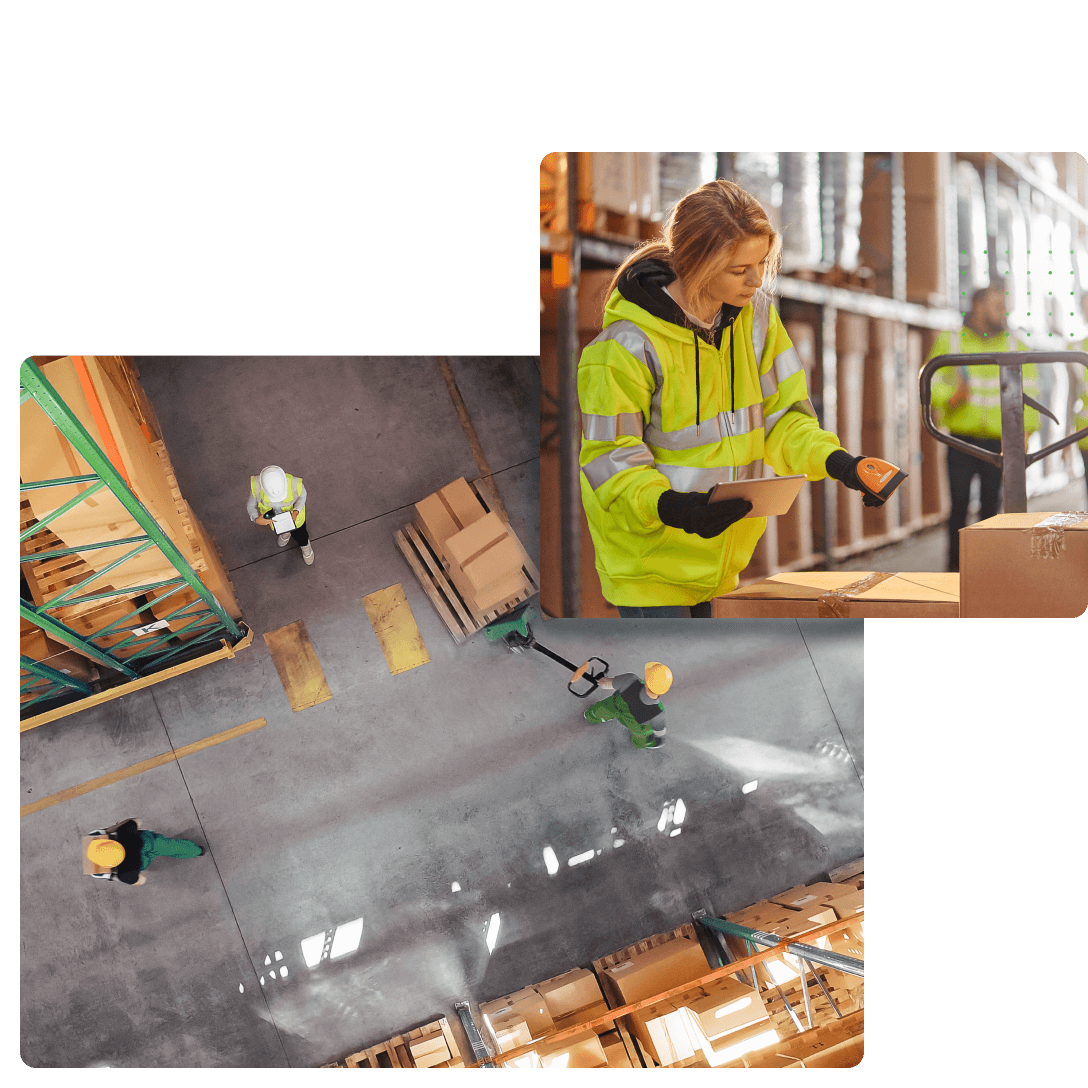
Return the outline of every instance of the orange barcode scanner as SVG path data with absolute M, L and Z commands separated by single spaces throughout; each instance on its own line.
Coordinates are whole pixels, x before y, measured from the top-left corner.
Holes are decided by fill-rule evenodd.
M 907 474 L 891 463 L 872 457 L 864 457 L 856 464 L 856 473 L 859 481 L 867 493 L 878 500 L 883 504 L 906 478 Z

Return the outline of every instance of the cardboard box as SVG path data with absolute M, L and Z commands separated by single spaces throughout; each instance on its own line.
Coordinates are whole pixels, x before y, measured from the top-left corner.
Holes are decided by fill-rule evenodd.
M 770 902 L 780 904 L 795 910 L 803 910 L 811 906 L 817 906 L 845 895 L 853 894 L 857 889 L 852 885 L 842 883 L 818 882 L 813 884 L 797 886 L 771 897 Z
M 409 1047 L 414 1064 L 421 1068 L 428 1068 L 449 1060 L 452 1056 L 441 1029 L 439 1029 L 429 1035 L 410 1043 Z
M 443 547 L 447 539 L 482 518 L 486 513 L 477 496 L 464 478 L 459 478 L 416 504 L 413 522 L 437 553 L 444 557 Z
M 742 984 L 731 975 L 705 987 L 705 996 L 682 1000 L 683 1004 L 692 1012 L 699 1024 L 702 1032 L 708 1040 L 717 1040 L 752 1024 L 767 1020 L 767 1015 L 758 993 L 750 986 Z
M 712 600 L 712 616 L 726 618 L 953 618 L 960 614 L 960 576 L 953 573 L 912 572 L 891 574 L 867 572 L 797 572 L 776 574 Z
M 708 974 L 711 969 L 700 945 L 694 938 L 683 936 L 634 955 L 629 959 L 607 968 L 604 975 L 625 1004 L 637 1002 Z
M 528 987 L 509 995 L 480 1005 L 481 1014 L 486 1015 L 495 1031 L 519 1020 L 524 1021 L 531 1037 L 536 1038 L 554 1030 L 554 1023 L 545 1001 L 533 987 Z
M 450 562 L 449 573 L 458 590 L 480 610 L 484 611 L 516 594 L 525 583 L 521 569 L 527 558 L 517 538 L 497 514 L 489 513 L 448 539 L 444 546 Z
M 551 1015 L 556 1022 L 593 1006 L 604 1004 L 603 994 L 593 972 L 585 969 L 575 969 L 534 987 L 544 1000 Z
M 839 919 L 850 917 L 864 908 L 864 892 L 860 890 L 855 890 L 830 900 L 826 905 L 833 910 Z
M 765 901 L 725 915 L 726 920 L 751 928 L 772 931 L 774 926 L 788 923 L 791 919 L 796 920 L 802 917 L 801 913 L 774 902 Z
M 1037 513 L 1000 514 L 960 530 L 961 615 L 968 617 L 1078 617 L 1088 608 L 1088 513 Z
M 571 1068 L 595 1068 L 608 1065 L 607 1058 L 600 1039 L 594 1031 L 588 1030 L 550 1046 L 543 1044 L 535 1049 L 542 1067 Z
M 507 1052 L 532 1043 L 533 1037 L 524 1019 L 520 1018 L 510 1018 L 497 1021 L 494 1017 L 489 1017 L 493 1034 L 497 1045 L 500 1052 Z
M 634 1068 L 633 1063 L 622 1038 L 616 1030 L 603 1033 L 599 1036 L 601 1044 L 605 1054 L 607 1066 L 611 1068 Z

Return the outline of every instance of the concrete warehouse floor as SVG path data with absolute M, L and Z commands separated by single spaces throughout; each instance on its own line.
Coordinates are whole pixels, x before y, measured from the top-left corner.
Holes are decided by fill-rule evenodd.
M 25 817 L 21 822 L 22 1059 L 31 1066 L 255 1067 L 320 1065 L 452 1011 L 455 1000 L 486 1001 L 687 921 L 699 907 L 721 914 L 815 877 L 862 854 L 862 623 L 850 621 L 653 622 L 539 621 L 533 631 L 545 645 L 573 661 L 598 654 L 621 672 L 654 658 L 670 663 L 676 678 L 666 704 L 669 743 L 660 751 L 636 751 L 621 725 L 590 726 L 558 666 L 536 652 L 517 656 L 479 635 L 457 647 L 392 541 L 417 500 L 458 476 L 480 474 L 445 386 L 432 359 L 140 359 L 141 380 L 156 406 L 182 491 L 222 548 L 246 620 L 258 634 L 251 647 L 226 660 L 22 734 L 23 803 L 264 716 L 266 727 Z M 452 366 L 512 525 L 538 559 L 537 368 L 530 360 L 455 359 Z M 156 859 L 140 889 L 79 876 L 79 834 L 132 815 L 160 833 L 196 839 L 209 853 L 195 860 Z M 249 524 L 245 511 L 247 476 L 272 460 L 305 477 L 316 561 L 312 568 Z M 306 624 L 334 698 L 298 713 L 291 711 L 261 634 L 301 618 Z M 402 584 L 432 660 L 394 677 L 389 672 L 360 598 L 394 583 Z M 358 950 L 307 968 L 300 941 L 362 917 Z M 682 798 L 687 811 L 682 826 L 660 825 L 665 808 Z M 496 913 L 500 929 L 490 954 L 485 932 Z M 559 871 L 548 875 L 544 847 L 558 855 Z M 571 867 L 567 859 L 592 850 L 591 859 Z

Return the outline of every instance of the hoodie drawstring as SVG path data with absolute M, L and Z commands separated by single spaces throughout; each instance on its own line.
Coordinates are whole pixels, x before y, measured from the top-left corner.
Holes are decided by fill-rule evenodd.
M 699 412 L 700 390 L 699 361 L 700 354 L 698 345 L 699 341 L 697 332 L 693 329 L 693 337 L 696 355 L 696 433 L 699 434 Z
M 730 323 L 730 391 L 731 395 L 730 402 L 730 411 L 732 414 L 735 410 L 734 377 L 734 372 L 735 368 L 734 361 L 734 319 Z

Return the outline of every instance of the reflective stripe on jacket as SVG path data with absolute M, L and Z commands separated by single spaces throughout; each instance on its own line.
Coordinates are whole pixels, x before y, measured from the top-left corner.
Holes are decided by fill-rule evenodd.
M 767 294 L 761 291 L 738 314 L 717 348 L 695 337 L 691 329 L 656 316 L 614 291 L 609 300 L 602 333 L 583 350 L 578 369 L 578 389 L 582 415 L 581 490 L 604 596 L 612 604 L 637 606 L 692 605 L 733 590 L 766 526 L 766 519 L 744 519 L 711 540 L 662 524 L 656 504 L 663 491 L 707 491 L 717 483 L 770 476 L 803 473 L 812 481 L 826 478 L 825 458 L 841 445 L 835 435 L 820 429 L 810 402 L 803 367 Z
M 301 495 L 303 490 L 302 479 L 285 473 L 287 484 L 287 497 L 280 503 L 281 511 L 292 509 L 295 502 Z M 259 515 L 266 518 L 272 510 L 274 503 L 259 485 L 259 476 L 251 476 L 251 493 L 257 499 Z M 305 505 L 298 508 L 300 516 L 296 523 L 296 527 L 302 525 L 305 521 Z
M 932 403 L 937 412 L 937 420 L 951 432 L 974 437 L 1001 438 L 1000 373 L 997 365 L 976 365 L 950 369 L 941 369 L 934 374 L 932 385 Z M 983 338 L 965 326 L 960 332 L 939 333 L 927 359 L 946 354 L 974 354 L 1014 350 L 1025 351 L 1031 350 L 1018 339 L 1013 340 L 1015 347 L 1010 347 L 1011 334 L 1004 332 Z M 1022 368 L 1024 393 L 1037 399 L 1039 395 L 1038 369 L 1034 364 L 1027 364 Z M 961 375 L 968 382 L 968 400 L 950 411 L 947 404 L 958 388 Z M 1027 406 L 1024 412 L 1025 433 L 1030 435 L 1039 429 L 1039 412 Z

